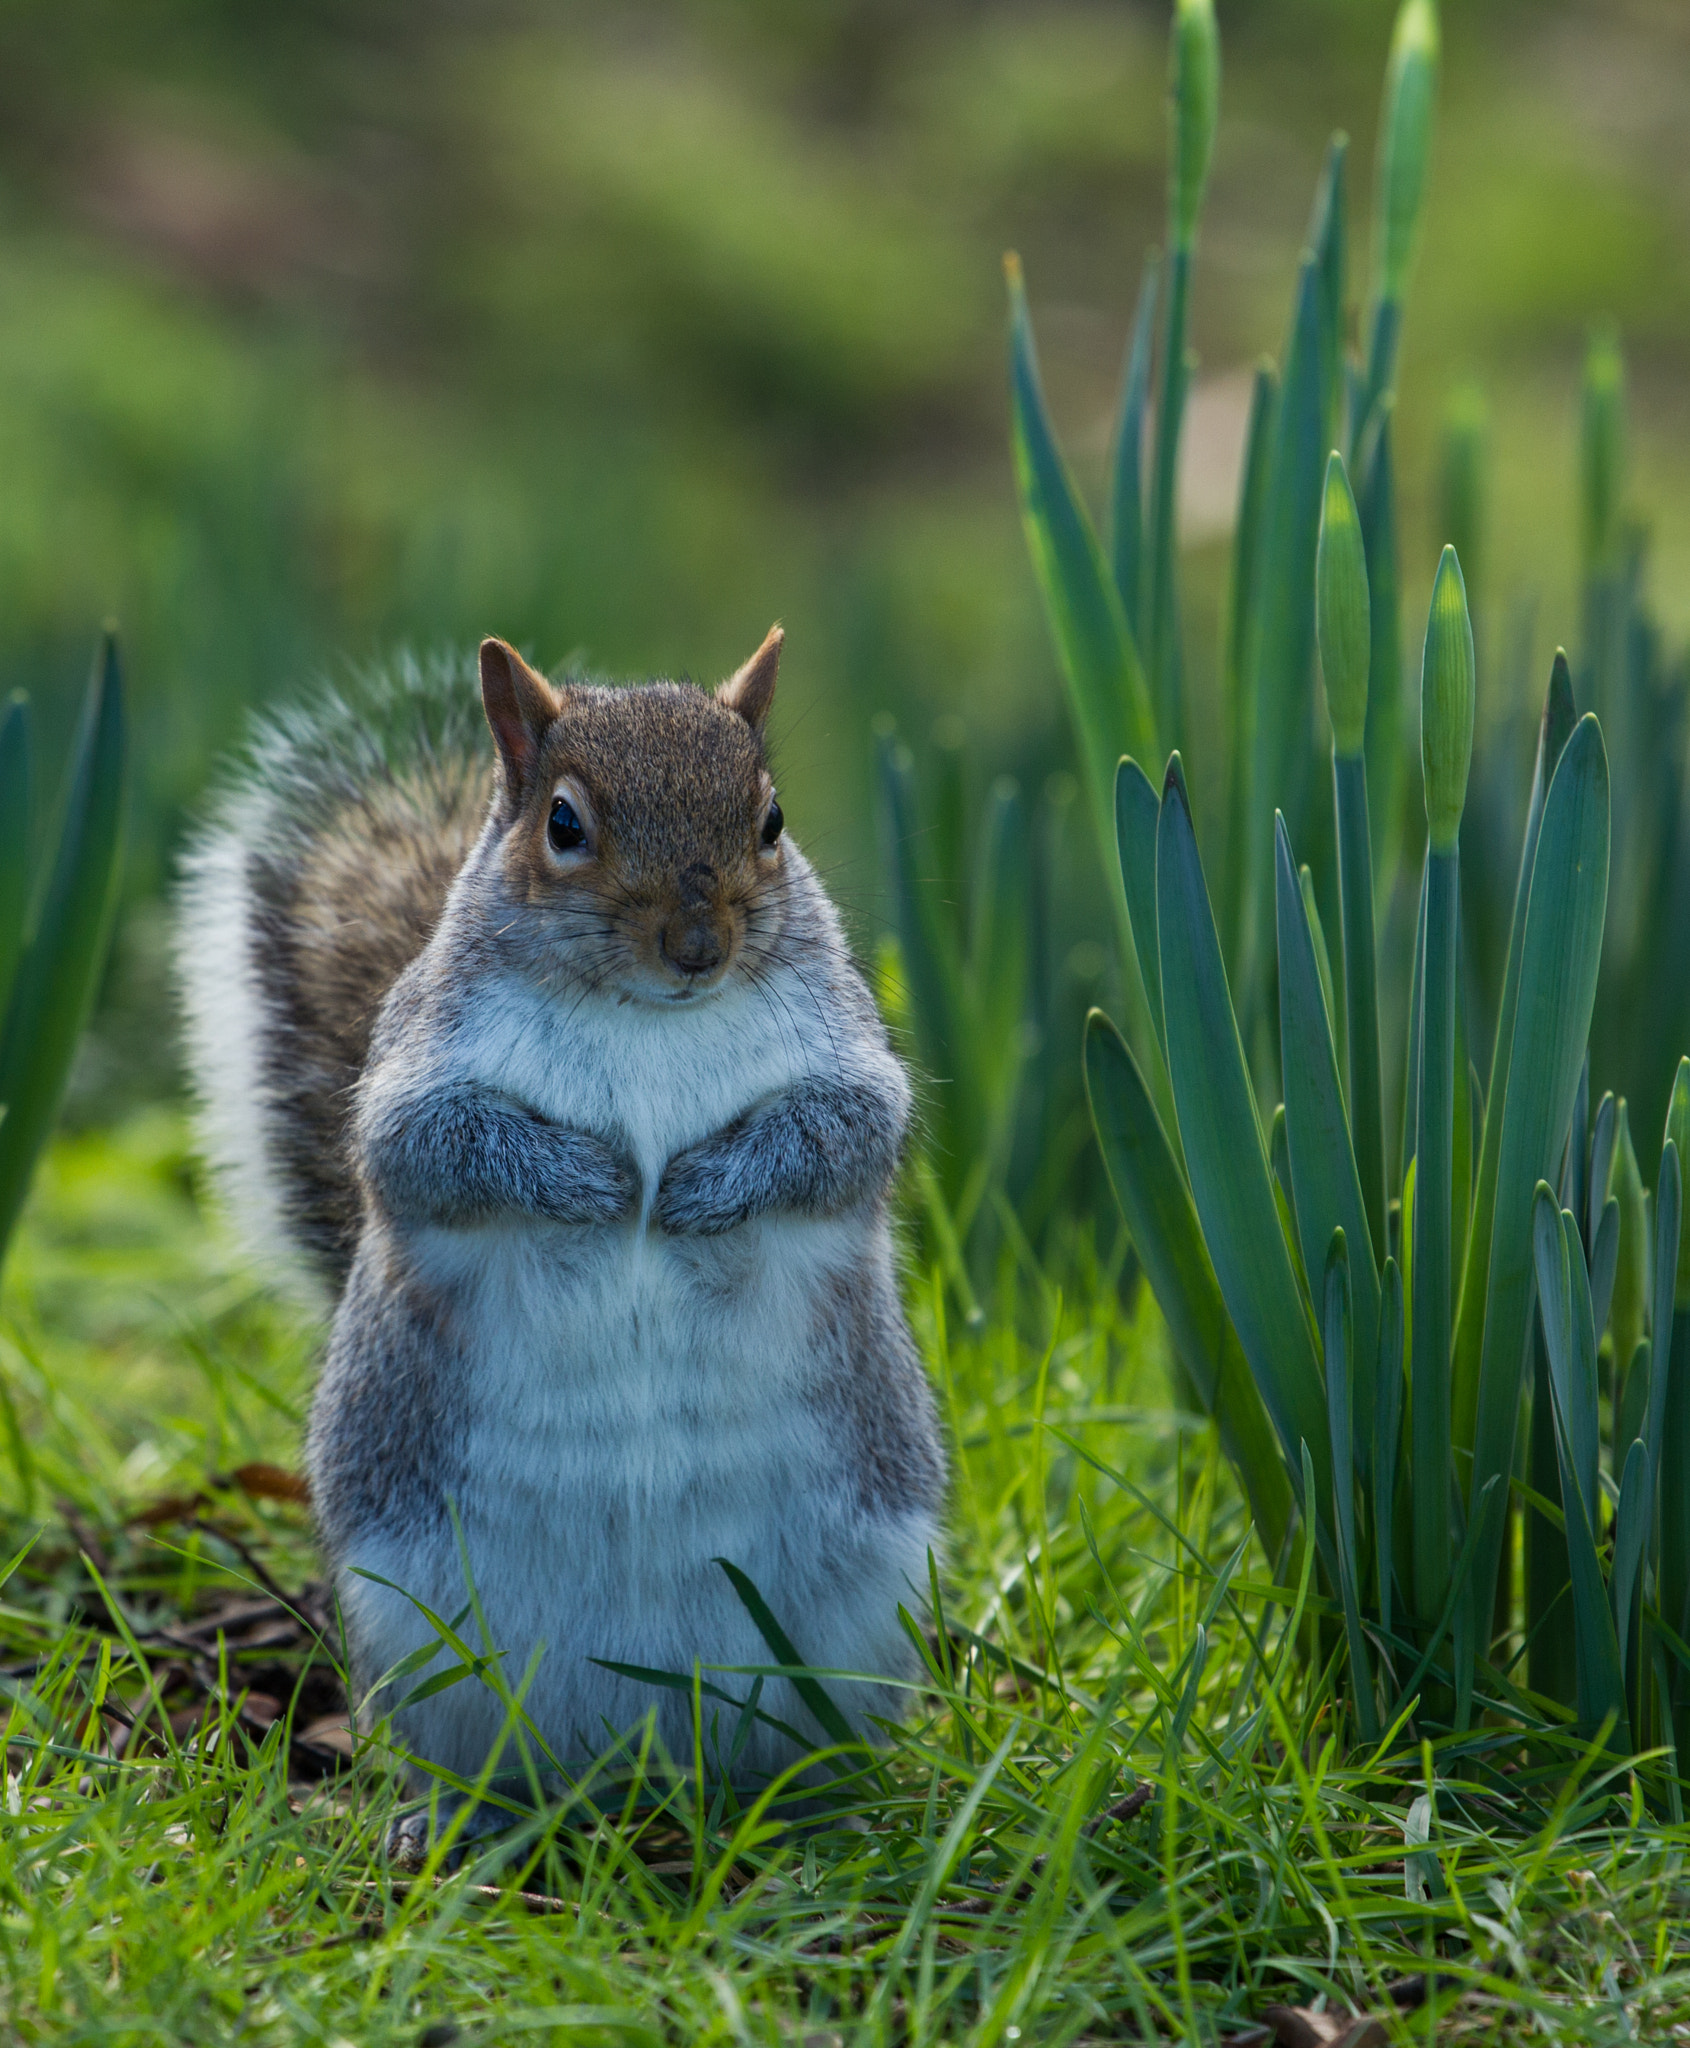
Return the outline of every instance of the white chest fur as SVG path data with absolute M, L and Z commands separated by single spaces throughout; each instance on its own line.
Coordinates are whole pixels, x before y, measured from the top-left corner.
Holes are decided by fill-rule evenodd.
M 748 1571 L 813 1663 L 836 1668 L 890 1672 L 903 1662 L 896 1604 L 918 1600 L 934 1530 L 926 1514 L 868 1515 L 842 1432 L 841 1359 L 821 1338 L 840 1277 L 873 1271 L 892 1287 L 888 1230 L 878 1202 L 835 1216 L 767 1215 L 719 1237 L 669 1237 L 648 1219 L 668 1159 L 804 1077 L 842 1078 L 840 1051 L 802 989 L 734 992 L 683 1010 L 604 1000 L 556 1004 L 515 982 L 453 1038 L 447 1079 L 468 1079 L 626 1147 L 641 1170 L 640 1210 L 617 1226 L 571 1228 L 512 1214 L 474 1227 L 413 1229 L 418 1264 L 446 1286 L 470 1397 L 464 1469 L 473 1476 L 472 1499 L 459 1504 L 478 1595 L 514 1676 L 541 1647 L 532 1705 L 559 1740 L 580 1749 L 655 1703 L 636 1683 L 612 1679 L 588 1660 L 606 1658 L 686 1672 L 694 1662 L 761 1663 L 769 1656 L 714 1560 L 726 1557 Z M 452 1611 L 463 1605 L 461 1562 L 439 1544 L 397 1555 L 387 1540 L 352 1560 Z M 431 1755 L 468 1762 L 487 1732 L 457 1687 L 409 1733 Z M 419 1640 L 415 1611 L 372 1589 L 354 1591 L 380 1669 Z

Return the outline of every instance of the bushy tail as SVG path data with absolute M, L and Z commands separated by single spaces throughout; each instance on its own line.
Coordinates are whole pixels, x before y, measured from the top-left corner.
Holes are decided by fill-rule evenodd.
M 263 718 L 219 787 L 183 861 L 174 946 L 199 1147 L 245 1244 L 269 1275 L 320 1305 L 340 1291 L 356 1241 L 359 1203 L 345 1144 L 352 1090 L 366 1058 L 371 1028 L 384 994 L 425 943 L 487 813 L 492 757 L 471 656 L 399 662 L 344 693 L 325 691 L 302 707 Z

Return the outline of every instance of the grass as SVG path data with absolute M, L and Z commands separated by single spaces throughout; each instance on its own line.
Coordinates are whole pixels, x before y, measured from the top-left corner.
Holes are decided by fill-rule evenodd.
M 1146 1297 L 1124 1310 L 1115 1267 L 1076 1245 L 1064 1260 L 1066 1292 L 1006 1262 L 982 1320 L 961 1325 L 934 1282 L 912 1275 L 912 1308 L 954 1443 L 954 1540 L 930 1675 L 878 1770 L 859 1777 L 850 1822 L 782 1836 L 677 1778 L 629 1816 L 564 1815 L 514 1863 L 396 1881 L 381 1852 L 396 1793 L 379 1738 L 342 1760 L 333 1660 L 264 1593 L 272 1579 L 321 1622 L 305 1510 L 253 1464 L 295 1461 L 312 1336 L 234 1271 L 196 1213 L 177 1118 L 155 1113 L 56 1146 L 25 1224 L 0 1317 L 5 1543 L 28 1549 L 0 1592 L 0 1664 L 9 1712 L 0 1818 L 0 2017 L 20 2041 L 805 2043 L 1249 2038 L 1272 2006 L 1379 2012 L 1389 2040 L 1663 2040 L 1690 2026 L 1687 1829 L 1648 1811 L 1639 1775 L 1551 1731 L 1372 1756 L 1336 1754 L 1320 1661 L 1291 1653 L 1321 1628 L 1270 1584 L 1211 1431 L 1164 1408 L 1164 1336 Z

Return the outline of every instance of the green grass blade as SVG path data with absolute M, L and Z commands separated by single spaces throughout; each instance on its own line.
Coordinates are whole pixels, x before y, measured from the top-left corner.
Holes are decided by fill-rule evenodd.
M 1166 1045 L 1162 1004 L 1156 918 L 1156 838 L 1160 807 L 1155 788 L 1137 762 L 1124 757 L 1117 769 L 1115 791 L 1117 849 L 1133 942 L 1154 1026 L 1165 1057 Z
M 1108 858 L 1113 842 L 1113 787 L 1117 763 L 1124 753 L 1143 760 L 1156 758 L 1155 728 L 1144 675 L 1119 597 L 1087 513 L 1056 446 L 1039 381 L 1032 333 L 1018 261 L 1005 261 L 1011 300 L 1012 452 L 1026 536 L 1068 692 L 1100 847 Z
M 1124 370 L 1111 473 L 1111 560 L 1117 590 L 1133 642 L 1140 645 L 1145 571 L 1143 557 L 1144 494 L 1143 463 L 1144 424 L 1149 395 L 1158 290 L 1158 264 L 1153 254 L 1145 264 Z
M 1507 1089 L 1499 1106 L 1502 1119 L 1469 1500 L 1470 1506 L 1489 1477 L 1511 1473 L 1532 1294 L 1531 1205 L 1536 1186 L 1556 1171 L 1579 1080 L 1594 1001 L 1607 892 L 1609 787 L 1600 727 L 1588 716 L 1580 720 L 1560 757 L 1545 804 L 1523 936 L 1519 988 Z M 1474 1572 L 1479 1612 L 1488 1612 L 1493 1597 L 1503 1524 L 1494 1511 Z
M 0 1017 L 6 1014 L 22 950 L 30 896 L 29 860 L 31 827 L 32 771 L 30 723 L 27 699 L 20 693 L 13 694 L 0 721 Z
M 724 1557 L 711 1560 L 722 1570 L 774 1657 L 785 1668 L 793 1688 L 831 1742 L 843 1746 L 859 1745 L 863 1738 L 819 1681 L 806 1673 L 805 1663 L 750 1577 Z
M 1342 1099 L 1304 900 L 1293 870 L 1291 849 L 1282 816 L 1276 819 L 1280 1037 L 1286 1125 L 1297 1225 L 1305 1270 L 1311 1279 L 1324 1272 L 1334 1232 L 1340 1230 L 1358 1253 L 1345 1259 L 1345 1294 L 1353 1303 L 1354 1356 L 1373 1362 L 1378 1350 L 1379 1284 L 1370 1251 L 1364 1203 Z M 1368 1472 L 1375 1417 L 1371 1375 L 1362 1375 L 1355 1394 L 1353 1461 L 1359 1474 Z
M 1323 1397 L 1310 1322 L 1285 1243 L 1177 755 L 1164 783 L 1157 861 L 1158 930 L 1170 1073 L 1192 1195 L 1222 1295 L 1291 1468 L 1297 1470 L 1303 1441 L 1315 1455 L 1320 1499 L 1329 1499 L 1332 1480 Z
M 1356 1574 L 1354 1453 L 1355 1435 L 1351 1406 L 1353 1352 L 1348 1260 L 1343 1229 L 1334 1230 L 1324 1263 L 1322 1331 L 1330 1449 L 1334 1473 L 1333 1524 L 1351 1679 L 1351 1697 L 1362 1739 L 1372 1745 L 1379 1737 L 1370 1660 L 1361 1623 Z
M 1088 1017 L 1085 1044 L 1085 1076 L 1092 1115 L 1106 1169 L 1129 1232 L 1176 1349 L 1210 1413 L 1215 1416 L 1226 1453 L 1244 1484 L 1267 1556 L 1278 1557 L 1290 1520 L 1292 1492 L 1279 1446 L 1227 1313 L 1192 1202 L 1147 1088 L 1125 1040 L 1101 1011 Z
M 1454 1436 L 1459 1447 L 1470 1449 L 1473 1442 L 1503 1119 L 1518 1006 L 1527 913 L 1545 803 L 1561 756 L 1575 723 L 1570 673 L 1564 652 L 1556 652 L 1542 715 L 1494 1043 L 1485 1095 L 1486 1112 L 1471 1215 L 1458 1320 L 1454 1374 Z
M 45 892 L 18 965 L 0 1047 L 0 1101 L 7 1111 L 0 1125 L 0 1256 L 10 1238 L 39 1153 L 53 1127 L 67 1075 L 103 968 L 115 905 L 125 810 L 126 731 L 121 672 L 115 640 L 108 634 L 100 651 L 80 719 Z
M 1275 426 L 1263 519 L 1258 606 L 1249 659 L 1249 725 L 1247 753 L 1240 765 L 1248 777 L 1246 820 L 1244 915 L 1247 923 L 1240 947 L 1245 1015 L 1251 1014 L 1254 979 L 1265 963 L 1256 958 L 1255 935 L 1271 928 L 1273 815 L 1283 809 L 1294 833 L 1299 834 L 1312 754 L 1315 608 L 1313 601 L 1317 541 L 1327 453 L 1325 429 L 1325 331 L 1319 261 L 1311 253 L 1302 262 Z

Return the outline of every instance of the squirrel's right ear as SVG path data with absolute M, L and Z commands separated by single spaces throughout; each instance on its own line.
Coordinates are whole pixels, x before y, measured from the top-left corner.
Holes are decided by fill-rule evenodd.
M 755 734 L 761 738 L 775 690 L 780 655 L 784 639 L 783 629 L 777 624 L 772 626 L 758 650 L 729 678 L 720 685 L 715 694 L 718 701 L 744 718 Z
M 478 656 L 484 710 L 499 752 L 506 788 L 517 801 L 525 794 L 537 764 L 542 735 L 561 710 L 561 701 L 551 685 L 505 642 L 491 636 L 482 642 Z

